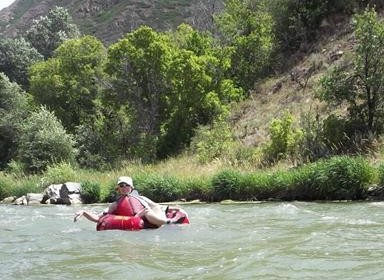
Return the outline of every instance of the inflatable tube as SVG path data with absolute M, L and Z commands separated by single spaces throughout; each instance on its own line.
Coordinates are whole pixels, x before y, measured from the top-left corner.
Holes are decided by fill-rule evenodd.
M 135 231 L 143 229 L 158 228 L 151 224 L 141 217 L 135 216 L 126 216 L 111 214 L 106 214 L 100 218 L 97 224 L 96 229 L 97 231 L 110 230 L 120 230 Z M 169 220 L 169 224 L 189 224 L 190 222 L 187 214 L 184 210 L 180 209 L 173 209 L 167 211 L 166 215 Z
M 169 220 L 169 223 L 176 224 L 189 224 L 190 222 L 188 216 L 188 214 L 182 209 L 167 209 L 166 212 L 166 216 Z
M 116 210 L 112 213 L 107 214 L 99 218 L 96 228 L 97 231 L 108 230 L 121 230 L 134 231 L 143 229 L 154 228 L 158 228 L 158 227 L 148 222 L 145 217 L 141 217 L 135 216 L 138 212 L 145 208 L 143 204 L 139 198 L 131 195 L 120 197 L 117 202 Z M 165 212 L 169 224 L 189 224 L 189 219 L 187 213 L 183 210 L 178 208 L 172 209 L 167 208 L 166 213 Z
M 129 216 L 125 216 L 110 214 L 106 214 L 100 218 L 97 224 L 96 229 L 97 231 L 108 230 L 124 230 L 133 231 L 140 230 L 144 228 L 144 221 L 141 217 Z

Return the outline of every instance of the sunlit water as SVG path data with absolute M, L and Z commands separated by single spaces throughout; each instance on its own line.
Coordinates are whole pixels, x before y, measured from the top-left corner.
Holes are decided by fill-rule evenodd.
M 0 279 L 190 279 L 380 279 L 384 279 L 384 202 L 368 203 L 295 203 L 272 203 L 229 205 L 210 204 L 206 205 L 187 205 L 183 207 L 190 215 L 191 225 L 187 226 L 170 225 L 156 230 L 145 230 L 137 232 L 113 231 L 95 232 L 95 224 L 83 219 L 76 223 L 72 221 L 74 212 L 80 208 L 69 206 L 52 206 L 36 207 L 0 205 Z M 100 212 L 105 206 L 86 206 L 89 211 Z

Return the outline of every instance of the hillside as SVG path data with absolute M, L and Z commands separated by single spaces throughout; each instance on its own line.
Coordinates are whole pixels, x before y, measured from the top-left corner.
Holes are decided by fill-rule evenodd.
M 309 112 L 321 117 L 329 115 L 329 109 L 314 97 L 319 79 L 332 65 L 345 59 L 350 60 L 354 46 L 354 40 L 349 18 L 345 16 L 333 16 L 321 24 L 320 37 L 318 41 L 301 47 L 286 61 L 280 61 L 278 65 L 275 76 L 257 83 L 247 99 L 234 107 L 231 116 L 232 125 L 236 138 L 242 142 L 245 146 L 252 147 L 258 146 L 268 140 L 268 125 L 273 118 L 278 117 L 285 111 L 289 111 L 295 115 L 297 125 L 303 118 L 301 117 Z M 184 1 L 180 0 L 176 1 L 121 1 L 115 0 L 101 1 L 95 0 L 77 1 L 63 0 L 27 1 L 17 0 L 14 4 L 0 12 L 0 32 L 6 36 L 15 36 L 22 33 L 34 18 L 46 13 L 51 8 L 58 4 L 68 9 L 77 24 L 84 34 L 92 34 L 101 39 L 107 44 L 115 41 L 124 34 L 133 30 L 142 25 L 148 25 L 158 30 L 167 30 L 174 28 L 182 22 L 186 22 L 200 29 L 211 29 L 212 13 L 222 8 L 223 1 Z
M 288 111 L 294 115 L 297 125 L 304 115 L 309 113 L 324 116 L 328 115 L 330 112 L 326 105 L 315 98 L 315 94 L 319 80 L 331 66 L 351 56 L 354 46 L 354 39 L 350 23 L 348 18 L 340 18 L 335 20 L 331 20 L 331 23 L 325 22 L 320 39 L 311 45 L 305 47 L 304 50 L 300 50 L 291 58 L 292 62 L 287 62 L 291 67 L 275 76 L 262 81 L 258 83 L 248 99 L 236 106 L 232 112 L 232 119 L 233 125 L 237 139 L 247 146 L 256 146 L 266 141 L 268 137 L 268 127 L 272 118 L 281 117 L 283 112 Z M 330 23 L 337 28 L 329 29 Z
M 83 34 L 90 34 L 95 36 L 108 44 L 114 42 L 124 34 L 133 30 L 142 25 L 147 25 L 159 31 L 163 31 L 172 29 L 184 22 L 189 24 L 201 30 L 207 30 L 212 28 L 212 14 L 223 8 L 223 0 L 211 0 L 207 1 L 195 0 L 83 0 L 16 0 L 11 6 L 0 11 L 0 34 L 4 36 L 13 37 L 22 33 L 31 24 L 32 20 L 46 14 L 52 8 L 56 6 L 61 6 L 67 9 Z

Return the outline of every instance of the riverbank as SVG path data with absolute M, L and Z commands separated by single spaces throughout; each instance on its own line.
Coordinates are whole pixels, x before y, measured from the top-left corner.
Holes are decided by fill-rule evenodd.
M 384 196 L 382 188 L 384 184 L 384 166 L 373 166 L 368 160 L 361 157 L 352 157 L 340 156 L 285 170 L 243 170 L 227 168 L 213 172 L 208 170 L 201 172 L 197 170 L 190 170 L 182 172 L 158 171 L 139 164 L 130 165 L 120 170 L 105 172 L 93 172 L 86 170 L 77 170 L 66 164 L 50 168 L 43 174 L 39 176 L 15 176 L 15 174 L 0 173 L 0 199 L 11 196 L 19 197 L 28 193 L 39 193 L 52 184 L 59 184 L 65 182 L 79 182 L 81 186 L 80 196 L 85 203 L 109 202 L 115 200 L 115 190 L 116 178 L 121 175 L 129 175 L 133 177 L 136 189 L 143 195 L 150 197 L 158 202 L 177 201 L 191 201 L 216 202 L 225 200 L 244 201 L 254 201 L 277 200 L 287 201 L 344 200 L 382 200 Z

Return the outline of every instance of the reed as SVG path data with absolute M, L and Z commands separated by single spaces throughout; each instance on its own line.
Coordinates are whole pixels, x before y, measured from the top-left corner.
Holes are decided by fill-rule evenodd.
M 368 186 L 374 182 L 377 173 L 381 185 L 384 180 L 384 166 L 375 169 L 365 158 L 355 157 L 339 156 L 294 168 L 283 170 L 253 170 L 242 171 L 227 166 L 215 165 L 206 165 L 208 170 L 201 167 L 192 168 L 195 163 L 185 162 L 179 159 L 168 165 L 143 165 L 139 163 L 126 164 L 122 169 L 106 171 L 75 170 L 71 166 L 63 164 L 52 167 L 40 176 L 36 175 L 28 177 L 17 178 L 5 173 L 0 173 L 0 199 L 12 195 L 20 195 L 30 192 L 40 191 L 49 184 L 73 181 L 81 182 L 83 188 L 82 195 L 87 203 L 113 201 L 116 197 L 115 187 L 117 177 L 125 175 L 134 178 L 134 184 L 139 193 L 159 202 L 166 202 L 178 200 L 190 201 L 199 199 L 203 201 L 212 202 L 230 199 L 246 201 L 263 200 L 303 200 L 307 201 L 320 200 L 352 200 L 363 199 Z
M 214 199 L 218 201 L 225 199 L 244 200 L 263 200 L 270 199 L 293 200 L 349 200 L 362 199 L 368 184 L 372 182 L 375 173 L 374 168 L 370 166 L 368 162 L 362 158 L 355 158 L 342 156 L 324 160 L 295 169 L 283 171 L 269 172 L 244 173 L 232 170 L 223 171 L 217 174 L 213 179 Z

